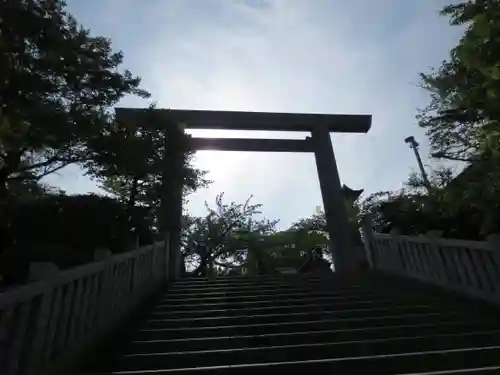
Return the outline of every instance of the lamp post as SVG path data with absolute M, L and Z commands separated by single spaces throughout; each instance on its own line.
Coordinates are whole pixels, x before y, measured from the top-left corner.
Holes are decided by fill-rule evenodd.
M 409 144 L 410 146 L 413 150 L 421 173 L 424 184 L 429 192 L 430 188 L 430 184 L 420 156 L 418 148 L 419 146 L 418 142 L 417 142 L 413 136 L 408 136 L 410 137 L 405 138 L 405 143 Z

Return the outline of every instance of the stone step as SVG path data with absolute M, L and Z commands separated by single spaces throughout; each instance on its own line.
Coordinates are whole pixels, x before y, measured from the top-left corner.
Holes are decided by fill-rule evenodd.
M 110 364 L 115 371 L 149 371 L 161 369 L 185 369 L 187 364 L 190 368 L 232 366 L 243 370 L 244 374 L 249 373 L 242 364 L 253 367 L 253 371 L 258 371 L 260 366 L 253 366 L 259 364 L 282 364 L 282 366 L 275 365 L 276 371 L 285 370 L 281 366 L 289 367 L 292 363 L 296 365 L 295 370 L 303 369 L 318 371 L 317 368 L 344 373 L 347 365 L 350 373 L 356 368 L 376 374 L 385 374 L 411 370 L 412 371 L 447 370 L 474 365 L 480 366 L 497 364 L 500 353 L 500 336 L 482 333 L 434 335 L 343 342 L 308 344 L 222 350 L 214 350 L 187 352 L 127 354 Z
M 414 324 L 461 321 L 465 320 L 460 314 L 447 312 L 421 312 L 423 313 L 399 314 L 372 317 L 350 318 L 339 318 L 296 321 L 278 322 L 259 324 L 241 324 L 218 326 L 183 328 L 141 328 L 133 333 L 134 340 L 143 340 L 204 337 L 219 336 L 230 336 L 256 334 L 262 334 L 279 333 L 309 330 L 324 330 L 368 327 Z
M 347 286 L 338 287 L 317 283 L 318 284 L 290 285 L 275 285 L 263 287 L 257 287 L 253 286 L 242 288 L 238 287 L 195 289 L 169 289 L 164 295 L 164 297 L 176 296 L 185 297 L 229 295 L 259 294 L 272 294 L 297 292 L 326 291 L 330 291 L 334 290 L 338 292 L 343 291 L 369 290 L 370 289 L 358 284 L 355 284 Z
M 158 306 L 144 313 L 145 318 L 155 317 L 160 318 L 186 318 L 211 317 L 216 317 L 224 315 L 239 316 L 255 315 L 273 313 L 289 313 L 302 312 L 335 311 L 347 309 L 364 308 L 370 308 L 413 305 L 421 303 L 433 304 L 440 308 L 449 308 L 451 306 L 439 301 L 427 300 L 422 301 L 411 299 L 374 299 L 372 300 L 353 300 L 341 301 L 335 300 L 323 302 L 309 303 L 300 303 L 289 305 L 270 305 L 258 306 L 250 305 L 237 308 L 207 308 L 204 310 L 181 309 L 177 306 L 163 305 Z
M 277 285 L 295 285 L 316 284 L 320 283 L 324 284 L 339 285 L 345 285 L 349 283 L 338 280 L 330 279 L 322 279 L 318 278 L 314 279 L 306 279 L 301 278 L 289 280 L 284 279 L 264 280 L 257 280 L 259 281 L 252 280 L 236 282 L 206 282 L 184 283 L 175 282 L 169 287 L 172 289 L 197 289 L 212 288 L 235 287 L 248 287 L 252 286 L 261 287 Z
M 395 375 L 491 375 L 500 373 L 500 366 L 492 365 L 493 366 L 470 367 L 460 369 L 417 372 L 409 372 L 399 373 Z M 115 372 L 107 372 L 107 374 L 121 374 L 125 375 L 154 374 L 201 374 L 208 369 L 201 368 L 199 372 L 195 370 L 182 372 L 174 370 L 161 370 L 150 372 L 123 371 Z M 222 371 L 216 373 L 222 373 L 223 370 L 225 374 L 240 374 L 236 369 L 231 372 L 224 368 Z M 259 366 L 259 369 L 268 368 L 272 371 L 276 371 L 276 366 Z M 96 375 L 96 373 L 92 373 L 90 374 L 83 374 L 86 375 Z
M 93 374 L 179 374 L 217 375 L 294 372 L 298 373 L 309 372 L 320 374 L 352 374 L 357 373 L 415 375 L 491 374 L 500 372 L 500 323 L 497 310 L 478 303 L 469 303 L 459 298 L 429 288 L 371 275 L 346 279 L 334 274 L 326 277 L 297 276 L 245 277 L 230 277 L 213 280 L 193 279 L 177 282 L 161 295 L 155 303 L 144 305 L 141 312 L 115 336 L 116 340 L 93 368 Z
M 196 289 L 232 288 L 239 287 L 245 288 L 246 287 L 258 287 L 281 286 L 287 285 L 296 286 L 311 284 L 317 284 L 332 285 L 333 287 L 340 286 L 345 286 L 360 282 L 338 280 L 331 278 L 317 278 L 311 279 L 300 278 L 296 279 L 292 279 L 288 280 L 284 279 L 264 280 L 259 280 L 257 281 L 251 280 L 235 282 L 227 282 L 223 281 L 219 282 L 206 282 L 184 283 L 177 282 L 170 286 L 169 289 L 181 290 Z
M 246 335 L 205 337 L 176 339 L 133 340 L 126 347 L 126 353 L 177 352 L 201 350 L 234 349 L 249 347 L 258 347 L 328 342 L 353 341 L 425 335 L 442 334 L 453 334 L 473 332 L 497 332 L 500 328 L 500 323 L 481 320 L 464 320 L 447 322 L 411 324 L 357 328 L 332 329 L 328 330 L 310 330 L 306 327 L 304 331 L 277 333 L 252 334 Z
M 193 303 L 201 304 L 223 302 L 246 302 L 255 301 L 259 302 L 268 301 L 272 301 L 279 304 L 279 301 L 293 298 L 294 299 L 298 299 L 318 297 L 343 297 L 358 298 L 362 299 L 376 294 L 371 291 L 360 291 L 342 290 L 340 291 L 316 291 L 308 292 L 304 291 L 284 293 L 280 294 L 275 293 L 269 294 L 247 294 L 235 295 L 203 296 L 195 297 L 173 296 L 163 297 L 158 300 L 161 303 L 180 304 Z
M 475 375 L 485 375 L 496 374 L 500 372 L 500 366 L 488 366 L 486 367 L 481 367 L 458 369 L 452 370 L 421 372 L 416 373 L 412 372 L 413 373 L 398 374 L 401 375 L 470 375 L 468 374 Z
M 322 282 L 347 283 L 355 281 L 353 280 L 346 280 L 336 277 L 310 277 L 301 276 L 297 277 L 288 277 L 264 278 L 260 279 L 256 278 L 246 278 L 240 279 L 235 282 L 228 280 L 210 280 L 189 282 L 189 279 L 176 281 L 171 284 L 171 286 L 176 287 L 202 286 L 213 285 L 234 285 L 251 284 L 253 285 L 258 284 L 260 285 L 268 283 L 277 283 L 290 284 L 314 282 Z
M 280 299 L 269 298 L 263 299 L 254 299 L 247 301 L 244 300 L 218 299 L 197 303 L 196 299 L 170 302 L 160 302 L 154 307 L 157 309 L 168 309 L 182 311 L 190 310 L 191 311 L 200 311 L 216 309 L 232 309 L 249 308 L 283 306 L 298 306 L 310 304 L 345 304 L 345 305 L 368 301 L 372 301 L 390 298 L 390 296 L 380 296 L 373 293 L 368 293 L 364 294 L 352 294 L 340 295 L 330 294 L 317 296 L 305 295 L 294 296 L 285 295 Z M 396 296 L 392 297 L 394 301 L 423 302 L 434 302 L 438 299 L 430 297 L 409 295 L 410 296 Z
M 330 274 L 295 274 L 291 275 L 283 274 L 269 275 L 237 276 L 224 276 L 213 278 L 205 278 L 201 277 L 193 278 L 186 278 L 175 281 L 175 285 L 206 284 L 229 283 L 247 282 L 258 283 L 271 281 L 289 281 L 293 282 L 299 280 L 335 280 L 350 281 L 345 278 L 334 273 Z M 365 275 L 356 275 L 355 277 L 351 277 L 350 279 L 360 279 Z
M 146 320 L 143 327 L 148 328 L 182 328 L 211 327 L 216 326 L 221 327 L 233 325 L 253 325 L 294 321 L 295 322 L 314 320 L 342 318 L 355 318 L 374 317 L 392 315 L 396 314 L 400 315 L 412 313 L 421 313 L 438 312 L 443 311 L 432 305 L 423 304 L 421 305 L 397 306 L 366 308 L 345 309 L 333 311 L 310 311 L 292 312 L 272 313 L 243 316 L 235 316 L 225 315 L 210 317 L 186 318 L 167 318 L 157 317 Z

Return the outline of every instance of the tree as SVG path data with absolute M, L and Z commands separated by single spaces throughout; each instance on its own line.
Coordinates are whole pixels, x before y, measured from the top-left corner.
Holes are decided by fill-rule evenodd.
M 256 218 L 260 213 L 261 204 L 250 204 L 251 196 L 247 199 L 245 203 L 239 204 L 232 202 L 228 204 L 223 202 L 223 192 L 216 197 L 215 208 L 211 208 L 206 202 L 207 214 L 203 217 L 190 218 L 184 236 L 183 253 L 189 268 L 194 269 L 193 274 L 202 274 L 207 270 L 213 270 L 216 266 L 228 268 L 239 267 L 246 261 L 248 250 L 259 245 L 260 241 L 264 236 L 274 232 L 277 221 Z
M 352 235 L 355 244 L 359 243 L 360 239 L 359 236 L 359 200 L 363 190 L 354 190 L 344 185 L 342 187 L 342 192 L 348 221 L 353 232 Z M 316 232 L 321 233 L 328 238 L 329 237 L 326 219 L 324 211 L 318 206 L 314 214 L 307 218 L 301 219 L 292 225 L 291 229 L 300 230 L 308 232 Z
M 500 150 L 500 110 L 498 103 L 500 92 L 500 0 L 487 0 L 473 1 L 469 0 L 459 4 L 446 6 L 442 11 L 443 15 L 449 16 L 451 25 L 466 27 L 465 32 L 457 46 L 451 51 L 449 60 L 443 61 L 440 68 L 428 74 L 421 74 L 422 86 L 431 93 L 431 103 L 419 113 L 419 125 L 428 131 L 432 152 L 438 157 L 469 162 L 473 162 L 499 154 Z
M 322 257 L 330 257 L 327 252 L 328 246 L 328 237 L 325 232 L 314 230 L 309 230 L 293 226 L 286 230 L 278 231 L 269 234 L 263 237 L 258 248 L 255 248 L 258 252 L 254 259 L 258 261 L 260 270 L 261 269 L 268 273 L 274 273 L 278 267 L 293 268 L 299 270 L 313 254 Z
M 431 230 L 437 230 L 442 231 L 444 237 L 460 239 L 477 240 L 483 239 L 485 235 L 493 231 L 492 220 L 498 222 L 498 216 L 484 216 L 487 212 L 486 203 L 493 207 L 499 203 L 489 202 L 474 193 L 480 189 L 474 187 L 470 189 L 478 171 L 476 169 L 466 170 L 468 176 L 460 174 L 457 178 L 453 169 L 449 168 L 438 168 L 429 173 L 429 181 L 430 189 L 428 189 L 421 176 L 417 174 L 411 174 L 404 188 L 397 191 L 378 192 L 367 197 L 361 204 L 361 215 L 369 215 L 373 228 L 378 232 L 387 233 L 394 229 L 402 234 L 411 235 L 424 234 Z M 494 215 L 495 208 L 489 212 Z
M 156 218 L 159 210 L 165 185 L 174 180 L 183 181 L 184 197 L 191 192 L 201 187 L 207 186 L 211 182 L 204 178 L 207 172 L 194 168 L 191 163 L 193 153 L 190 148 L 190 137 L 177 125 L 157 116 L 153 105 L 148 112 L 147 120 L 140 124 L 127 122 L 115 123 L 104 129 L 99 136 L 92 139 L 90 143 L 91 157 L 87 165 L 90 175 L 96 179 L 104 189 L 123 202 L 127 203 L 131 207 L 138 205 L 150 208 L 151 215 Z M 171 161 L 178 157 L 183 160 L 178 171 Z
M 69 164 L 86 160 L 86 142 L 112 121 L 109 109 L 125 95 L 129 94 L 147 97 L 148 93 L 139 89 L 140 79 L 133 76 L 129 70 L 119 71 L 123 58 L 122 52 L 113 52 L 110 40 L 103 37 L 94 37 L 67 12 L 64 0 L 18 0 L 1 2 L 0 13 L 2 29 L 0 36 L 0 47 L 3 59 L 0 74 L 0 200 L 5 200 L 7 193 L 7 182 L 14 180 L 37 180 Z
M 361 210 L 363 215 L 369 215 L 372 226 L 376 232 L 387 233 L 394 229 L 403 234 L 412 234 L 425 233 L 428 223 L 427 216 L 423 212 L 425 205 L 425 197 L 418 194 L 409 194 L 404 190 L 394 192 L 388 191 L 375 193 L 366 198 L 361 205 Z
M 441 166 L 431 170 L 428 176 L 429 187 L 428 187 L 421 174 L 414 172 L 411 173 L 405 185 L 405 190 L 409 192 L 419 193 L 424 194 L 429 192 L 434 194 L 440 192 L 448 186 L 455 178 L 457 174 L 454 168 Z
M 327 255 L 328 236 L 322 228 L 318 229 L 310 227 L 309 223 L 322 220 L 320 211 L 311 221 L 305 220 L 284 230 L 277 230 L 276 226 L 278 222 L 262 218 L 261 204 L 250 204 L 251 196 L 243 205 L 232 202 L 228 204 L 223 202 L 223 194 L 219 194 L 216 198 L 216 207 L 212 208 L 206 203 L 207 213 L 204 217 L 187 218 L 184 236 L 183 252 L 187 268 L 195 275 L 202 275 L 230 270 L 240 272 L 244 269 L 249 274 L 268 274 L 277 273 L 280 267 L 300 269 L 313 254 L 321 256 Z
M 482 239 L 489 234 L 496 233 L 500 230 L 500 204 L 498 197 L 500 193 L 499 174 L 498 166 L 492 165 L 491 160 L 488 162 L 481 162 L 472 164 L 466 168 L 447 185 L 442 190 L 438 197 L 448 217 L 455 217 L 458 225 L 462 229 L 457 231 L 460 235 L 467 234 L 470 239 Z
M 23 202 L 27 202 L 39 199 L 42 199 L 48 196 L 57 195 L 64 195 L 66 194 L 64 190 L 46 184 L 31 180 L 25 181 L 15 180 L 11 180 L 8 184 L 8 188 L 10 195 L 11 202 L 15 203 Z
M 453 48 L 448 59 L 442 62 L 441 66 L 428 74 L 421 74 L 422 86 L 431 93 L 431 103 L 419 113 L 419 125 L 426 130 L 430 140 L 431 150 L 435 157 L 467 162 L 466 171 L 458 177 L 459 181 L 450 183 L 450 188 L 442 189 L 445 193 L 440 197 L 446 217 L 460 217 L 470 224 L 467 228 L 477 230 L 477 237 L 500 231 L 500 206 L 498 202 L 500 190 L 500 110 L 498 103 L 500 93 L 500 0 L 479 0 L 477 1 L 465 1 L 444 7 L 441 13 L 449 18 L 451 25 L 464 27 L 464 33 L 457 46 Z
M 313 231 L 317 232 L 328 233 L 328 231 L 325 214 L 323 210 L 318 206 L 313 214 L 309 217 L 303 218 L 292 224 L 291 229 L 296 230 L 300 230 L 308 232 L 312 232 Z
M 84 161 L 88 158 L 87 142 L 113 121 L 109 109 L 125 95 L 131 94 L 146 98 L 149 94 L 139 88 L 140 80 L 128 71 L 119 69 L 123 59 L 122 52 L 112 52 L 110 40 L 102 37 L 92 37 L 66 10 L 64 0 L 19 0 L 15 1 L 3 1 L 0 10 L 1 29 L 0 38 L 0 50 L 2 57 L 0 69 L 0 238 L 8 238 L 14 197 L 8 196 L 13 187 L 35 187 L 41 178 L 70 164 Z

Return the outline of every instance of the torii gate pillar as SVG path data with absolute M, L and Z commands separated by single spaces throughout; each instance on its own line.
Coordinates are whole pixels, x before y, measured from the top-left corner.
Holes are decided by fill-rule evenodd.
M 321 193 L 329 237 L 329 246 L 336 272 L 350 272 L 355 271 L 356 265 L 350 236 L 351 230 L 348 220 L 344 198 L 342 194 L 340 179 L 329 130 L 323 126 L 318 126 L 311 132 L 316 164 L 319 180 Z

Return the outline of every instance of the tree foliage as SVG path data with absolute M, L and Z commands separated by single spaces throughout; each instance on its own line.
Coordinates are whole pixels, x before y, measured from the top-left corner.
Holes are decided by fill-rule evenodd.
M 216 266 L 232 267 L 239 266 L 245 261 L 247 250 L 259 244 L 261 238 L 265 235 L 274 232 L 277 222 L 258 217 L 261 213 L 261 204 L 250 204 L 251 196 L 242 205 L 234 202 L 224 203 L 223 199 L 224 193 L 217 195 L 214 209 L 205 203 L 207 214 L 202 217 L 194 217 L 190 219 L 184 234 L 184 240 L 183 252 L 188 264 L 192 264 L 189 268 L 195 268 L 193 274 L 198 274 L 206 268 L 212 269 Z
M 409 175 L 408 180 L 404 183 L 406 191 L 414 193 L 426 193 L 430 189 L 432 193 L 438 193 L 448 186 L 455 178 L 457 175 L 455 168 L 442 166 L 438 166 L 438 167 L 431 170 L 427 177 L 429 184 L 427 185 L 420 173 L 413 172 Z
M 178 125 L 156 115 L 153 105 L 148 112 L 147 120 L 140 124 L 127 122 L 114 123 L 102 131 L 100 135 L 91 141 L 91 157 L 87 165 L 90 175 L 94 177 L 104 189 L 120 200 L 127 203 L 132 207 L 136 205 L 145 206 L 150 208 L 152 216 L 156 217 L 162 200 L 163 189 L 173 180 L 183 181 L 184 196 L 201 187 L 206 187 L 210 182 L 205 178 L 206 172 L 193 167 L 191 162 L 193 154 L 189 142 L 190 138 Z M 172 161 L 179 156 L 182 160 L 179 166 L 173 165 Z
M 82 27 L 67 11 L 64 0 L 19 0 L 15 1 L 3 1 L 0 7 L 0 52 L 2 56 L 0 68 L 0 233 L 2 247 L 1 252 L 10 245 L 6 239 L 11 237 L 11 223 L 19 199 L 43 195 L 47 190 L 38 183 L 41 178 L 72 163 L 81 163 L 89 159 L 89 141 L 100 135 L 114 121 L 110 109 L 125 95 L 148 97 L 148 93 L 139 88 L 140 79 L 127 70 L 121 69 L 123 54 L 112 50 L 111 41 L 103 37 L 91 35 L 90 31 Z
M 348 222 L 351 229 L 351 237 L 355 244 L 360 244 L 359 228 L 360 226 L 360 197 L 362 190 L 357 191 L 347 188 L 345 185 L 343 189 L 344 201 Z M 308 217 L 299 220 L 293 224 L 292 223 L 291 229 L 300 231 L 304 231 L 308 233 L 316 233 L 320 234 L 326 238 L 330 237 L 329 236 L 326 218 L 325 214 L 321 207 L 317 207 L 315 213 Z
M 328 236 L 323 225 L 324 217 L 320 211 L 284 230 L 277 230 L 277 220 L 269 220 L 263 217 L 260 204 L 250 204 L 251 196 L 243 205 L 234 202 L 224 203 L 222 193 L 216 197 L 215 209 L 206 204 L 207 214 L 201 217 L 188 218 L 184 238 L 184 245 L 183 249 L 188 269 L 195 275 L 210 273 L 233 271 L 241 272 L 242 267 L 248 273 L 270 274 L 279 272 L 279 268 L 291 268 L 300 269 L 314 253 L 321 258 L 328 255 Z
M 262 269 L 268 273 L 275 273 L 279 267 L 300 269 L 313 254 L 319 257 L 329 257 L 328 250 L 328 238 L 327 233 L 319 230 L 309 230 L 292 226 L 288 229 L 274 232 L 263 237 L 255 252 L 258 253 L 253 258 L 254 264 L 250 264 L 250 270 L 258 261 L 259 271 Z
M 387 233 L 394 229 L 402 234 L 411 235 L 425 234 L 429 231 L 435 230 L 442 231 L 444 237 L 460 239 L 479 240 L 497 230 L 498 216 L 488 216 L 500 211 L 495 210 L 494 206 L 486 207 L 484 198 L 476 196 L 474 192 L 479 189 L 470 189 L 470 181 L 474 178 L 467 177 L 464 181 L 462 176 L 456 177 L 454 171 L 449 168 L 438 168 L 429 174 L 430 190 L 426 187 L 421 177 L 415 174 L 410 175 L 409 179 L 404 188 L 397 191 L 388 191 L 375 193 L 366 198 L 361 204 L 361 215 L 369 215 L 373 228 L 378 232 Z
M 96 245 L 116 251 L 128 250 L 134 244 L 148 242 L 159 226 L 158 213 L 160 201 L 165 200 L 167 187 L 181 180 L 187 193 L 207 184 L 205 173 L 192 167 L 188 138 L 177 125 L 157 119 L 153 110 L 145 124 L 116 123 L 112 107 L 127 94 L 145 98 L 150 95 L 139 87 L 140 79 L 121 67 L 124 54 L 112 50 L 110 39 L 92 35 L 69 14 L 64 0 L 20 0 L 2 2 L 0 9 L 0 51 L 2 55 L 0 70 L 0 251 L 5 265 L 7 259 L 22 260 L 24 266 L 33 260 L 52 260 L 64 267 L 90 260 Z M 71 163 L 79 163 L 117 199 L 93 196 L 66 196 L 61 192 L 39 183 L 41 178 Z M 168 165 L 174 159 L 182 162 L 177 167 Z
M 500 205 L 497 200 L 500 193 L 500 110 L 498 103 L 500 96 L 500 0 L 483 0 L 479 1 L 464 1 L 444 7 L 442 15 L 449 17 L 451 25 L 464 28 L 464 33 L 456 47 L 451 50 L 449 58 L 442 62 L 441 66 L 427 74 L 421 74 L 422 86 L 431 93 L 431 103 L 419 113 L 419 125 L 427 131 L 434 157 L 463 161 L 467 163 L 466 171 L 457 178 L 457 182 L 449 182 L 450 187 L 435 189 L 432 194 L 440 213 L 456 221 L 455 226 L 460 229 L 459 219 L 468 224 L 465 233 L 471 234 L 471 230 L 476 232 L 475 236 L 480 237 L 500 230 Z
M 419 125 L 427 130 L 432 151 L 440 157 L 454 160 L 475 161 L 498 154 L 500 150 L 500 130 L 499 126 L 500 110 L 498 103 L 500 93 L 500 0 L 487 0 L 475 1 L 469 0 L 458 4 L 446 6 L 441 13 L 448 16 L 452 25 L 465 27 L 465 31 L 458 45 L 452 49 L 449 59 L 442 62 L 441 66 L 430 73 L 421 75 L 422 86 L 431 93 L 431 104 L 421 111 L 419 117 Z
M 122 52 L 113 52 L 110 40 L 103 37 L 94 37 L 75 20 L 65 9 L 65 2 L 61 0 L 19 0 L 2 2 L 0 9 L 1 28 L 0 43 L 3 65 L 0 69 L 0 187 L 5 197 L 6 191 L 6 182 L 10 180 L 38 179 L 69 164 L 82 161 L 86 158 L 86 141 L 112 120 L 108 110 L 125 95 L 130 94 L 147 97 L 148 93 L 139 88 L 140 79 L 134 76 L 127 70 L 119 71 L 123 58 Z

